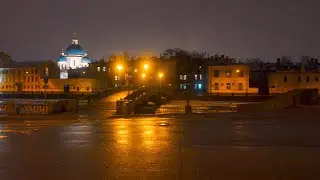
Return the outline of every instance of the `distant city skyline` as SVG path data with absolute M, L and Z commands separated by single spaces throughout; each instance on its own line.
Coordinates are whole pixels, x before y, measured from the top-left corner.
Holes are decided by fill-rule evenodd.
M 78 38 L 93 59 L 105 57 L 115 52 L 127 51 L 131 55 L 138 55 L 143 52 L 152 52 L 157 56 L 167 48 L 179 48 L 189 50 L 206 51 L 211 54 L 219 53 L 236 58 L 246 58 L 257 57 L 267 61 L 275 61 L 278 56 L 291 56 L 296 60 L 301 56 L 320 57 L 320 24 L 318 23 L 320 19 L 319 2 L 315 0 L 263 0 L 259 1 L 253 0 L 217 0 L 213 1 L 207 0 L 179 0 L 175 1 L 167 0 L 142 0 L 132 1 L 120 0 L 114 1 L 54 0 L 50 1 L 34 0 L 25 2 L 16 0 L 1 0 L 0 19 L 2 23 L 0 30 L 0 51 L 8 52 L 15 61 L 44 60 L 57 60 L 57 55 L 61 50 L 69 45 L 72 34 L 76 32 Z

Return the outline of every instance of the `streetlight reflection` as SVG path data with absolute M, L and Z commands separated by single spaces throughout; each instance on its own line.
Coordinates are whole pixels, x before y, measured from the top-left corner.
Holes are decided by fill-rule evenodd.
M 79 124 L 71 125 L 64 127 L 62 131 L 60 132 L 60 136 L 62 140 L 63 146 L 64 146 L 67 148 L 79 148 L 88 147 L 92 146 L 92 133 L 93 129 L 92 124 L 88 123 L 89 124 L 84 123 L 86 124 Z
M 0 140 L 3 139 L 7 138 L 6 134 L 5 136 L 3 132 L 4 132 L 4 128 L 2 124 L 0 124 Z
M 130 130 L 129 121 L 123 120 L 117 120 L 119 121 L 115 121 L 115 127 L 114 125 L 115 131 L 115 139 L 117 143 L 117 147 L 119 147 L 119 150 L 126 151 L 129 149 L 129 145 L 132 143 L 128 140 L 131 140 L 130 133 L 131 132 Z

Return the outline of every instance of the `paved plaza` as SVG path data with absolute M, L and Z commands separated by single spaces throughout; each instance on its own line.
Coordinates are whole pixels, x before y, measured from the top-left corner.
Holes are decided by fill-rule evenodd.
M 112 111 L 106 104 L 111 102 L 102 101 L 100 106 L 81 112 L 77 115 L 57 116 L 57 119 L 46 117 L 42 119 L 29 120 L 0 120 L 0 179 L 8 180 L 15 179 L 107 179 L 215 179 L 252 179 L 256 180 L 271 179 L 320 179 L 320 120 L 318 114 L 319 110 L 315 108 L 286 109 L 278 112 L 250 113 L 219 113 L 208 116 L 183 116 L 175 118 L 141 117 L 126 119 L 108 117 Z

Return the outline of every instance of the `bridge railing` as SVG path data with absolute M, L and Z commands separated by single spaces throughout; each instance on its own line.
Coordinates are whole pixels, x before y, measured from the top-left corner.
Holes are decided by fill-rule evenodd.
M 103 98 L 113 94 L 118 93 L 122 91 L 129 91 L 133 90 L 137 88 L 137 86 L 133 86 L 132 85 L 128 86 L 122 86 L 113 88 L 109 88 L 101 90 L 89 95 L 82 97 L 78 99 L 78 107 L 81 108 L 86 107 L 95 102 L 98 101 Z
M 224 112 L 234 112 L 238 111 L 238 108 L 233 106 L 192 106 L 192 110 L 191 113 L 194 114 L 206 114 Z M 185 107 L 161 107 L 157 109 L 156 113 L 157 115 L 162 114 L 174 115 L 179 114 L 186 114 Z

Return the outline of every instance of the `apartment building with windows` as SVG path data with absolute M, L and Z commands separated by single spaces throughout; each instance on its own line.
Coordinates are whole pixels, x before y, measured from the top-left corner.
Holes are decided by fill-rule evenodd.
M 33 92 L 42 91 L 44 88 L 44 77 L 53 78 L 59 78 L 59 70 L 55 63 L 51 61 L 42 61 L 40 62 L 16 62 L 2 66 L 0 68 L 0 92 Z
M 212 94 L 215 93 L 257 93 L 257 88 L 250 88 L 249 85 L 249 66 L 240 64 L 233 64 L 231 65 L 214 65 L 208 66 L 208 79 L 207 92 Z
M 320 72 L 312 72 L 300 71 L 296 71 L 292 70 L 294 71 L 287 71 L 275 72 L 269 73 L 268 78 L 268 82 L 269 92 L 272 93 L 283 93 L 296 89 L 306 89 L 315 88 L 320 89 L 320 80 L 319 82 L 320 76 Z

